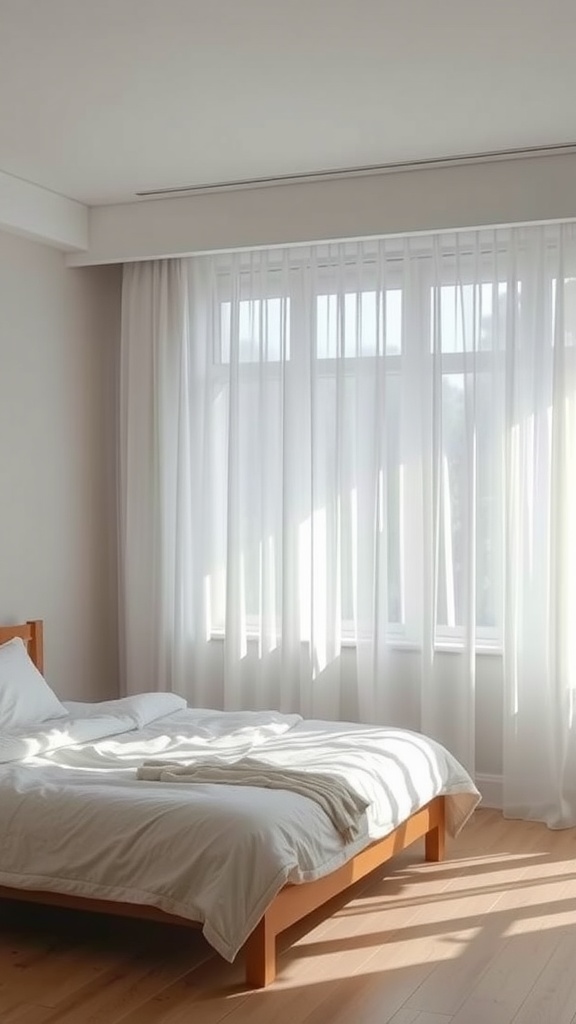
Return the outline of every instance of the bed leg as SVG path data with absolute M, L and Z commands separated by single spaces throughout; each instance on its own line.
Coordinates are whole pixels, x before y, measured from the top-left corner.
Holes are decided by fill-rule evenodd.
M 444 860 L 445 854 L 445 829 L 443 823 L 428 831 L 425 836 L 425 860 L 428 862 L 439 862 Z
M 246 980 L 248 985 L 253 988 L 263 988 L 274 981 L 276 974 L 276 936 L 265 914 L 249 937 L 245 945 L 246 967 Z

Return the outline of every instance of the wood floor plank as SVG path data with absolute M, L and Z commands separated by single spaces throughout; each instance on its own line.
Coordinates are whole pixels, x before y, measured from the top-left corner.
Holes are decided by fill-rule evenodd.
M 243 962 L 240 956 L 234 964 L 229 964 L 211 952 L 205 962 L 161 988 L 139 1005 L 117 1019 L 113 1024 L 182 1024 L 190 1024 L 191 1020 L 200 1024 L 217 1024 L 239 1004 L 248 999 L 252 993 L 245 987 Z
M 93 945 L 87 950 L 81 947 L 71 947 L 61 940 L 53 946 L 44 956 L 26 964 L 20 969 L 16 966 L 6 973 L 3 989 L 0 993 L 0 1009 L 12 1004 L 15 996 L 25 988 L 28 1001 L 50 1007 L 56 1006 L 83 986 L 91 982 L 101 984 L 104 977 L 117 971 L 122 958 L 118 950 L 109 950 L 107 954 Z
M 22 1004 L 15 1009 L 6 1013 L 2 1013 L 0 1017 L 1 1024 L 45 1024 L 45 1022 L 52 1011 L 50 1008 L 29 1004 Z
M 452 1017 L 441 1014 L 421 1012 L 407 1009 L 402 1009 L 390 1020 L 389 1024 L 451 1024 Z
M 468 876 L 455 878 L 453 887 L 444 893 L 445 903 L 437 920 L 437 929 L 443 929 L 447 955 L 440 955 L 438 964 L 427 980 L 408 1001 L 409 1007 L 452 1015 L 457 1012 L 495 956 L 495 952 L 502 948 L 507 934 L 520 910 L 526 916 L 525 907 L 538 904 L 540 892 L 549 900 L 553 890 L 544 887 L 552 875 L 556 875 L 554 882 L 560 892 L 566 889 L 566 880 L 557 870 L 562 858 L 563 843 L 560 838 L 553 839 L 554 856 L 550 858 L 545 849 L 550 841 L 548 830 L 534 823 L 506 823 L 506 831 L 502 846 L 504 857 L 498 849 L 482 859 L 467 863 Z M 478 907 L 466 897 L 461 907 L 459 917 L 450 911 L 451 896 L 457 892 L 462 896 L 476 895 L 480 888 L 493 897 L 489 912 L 481 915 L 471 912 Z M 440 922 L 445 909 L 444 924 Z M 451 919 L 454 927 L 448 926 Z
M 573 928 L 566 928 L 553 954 L 535 981 L 526 998 L 513 1019 L 513 1024 L 573 1024 L 576 1008 L 576 938 Z
M 47 1018 L 47 1024 L 84 1024 L 88 1021 L 92 1024 L 115 1024 L 132 1010 L 138 1008 L 177 977 L 190 972 L 185 949 L 179 955 L 173 950 L 168 956 L 157 949 L 155 955 L 141 954 L 128 958 L 117 968 L 106 972 L 82 986 L 54 1006 L 52 1016 Z
M 537 979 L 557 948 L 560 940 L 557 934 L 549 932 L 536 932 L 507 942 L 500 948 L 468 997 L 453 1018 L 453 1024 L 487 1024 L 509 1024 L 515 1017 Z

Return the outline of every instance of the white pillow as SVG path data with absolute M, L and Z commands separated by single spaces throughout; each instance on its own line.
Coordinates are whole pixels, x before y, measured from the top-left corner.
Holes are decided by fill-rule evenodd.
M 68 713 L 51 689 L 30 658 L 23 642 L 20 638 L 15 638 L 0 646 L 0 732 L 29 725 L 35 725 L 50 719 L 66 717 Z

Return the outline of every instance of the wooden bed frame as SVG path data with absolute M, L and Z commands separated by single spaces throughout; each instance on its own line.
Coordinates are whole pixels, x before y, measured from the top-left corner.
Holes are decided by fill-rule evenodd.
M 443 860 L 445 843 L 445 797 L 437 797 L 405 821 L 388 836 L 371 844 L 334 872 L 313 882 L 286 885 L 273 900 L 245 944 L 247 984 L 253 987 L 264 987 L 272 982 L 276 975 L 276 936 L 289 927 L 378 868 L 421 837 L 425 838 L 425 861 L 437 862 Z M 194 927 L 199 925 L 149 906 L 129 904 L 49 892 L 22 890 L 0 886 L 0 898 L 137 918 Z M 43 672 L 43 624 L 40 619 L 15 626 L 0 626 L 0 644 L 18 636 L 27 644 L 30 656 L 39 670 Z

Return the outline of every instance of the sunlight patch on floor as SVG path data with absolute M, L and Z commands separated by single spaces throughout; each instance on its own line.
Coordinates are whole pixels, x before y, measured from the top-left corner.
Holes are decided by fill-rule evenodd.
M 574 929 L 576 922 L 576 912 L 575 908 L 563 912 L 561 911 L 555 913 L 552 907 L 551 912 L 548 904 L 543 904 L 546 913 L 550 912 L 554 914 L 553 920 L 543 919 L 539 916 L 518 919 L 511 922 L 503 931 L 503 937 L 507 938 L 534 933 L 549 931 L 556 931 L 563 928 L 568 932 Z

